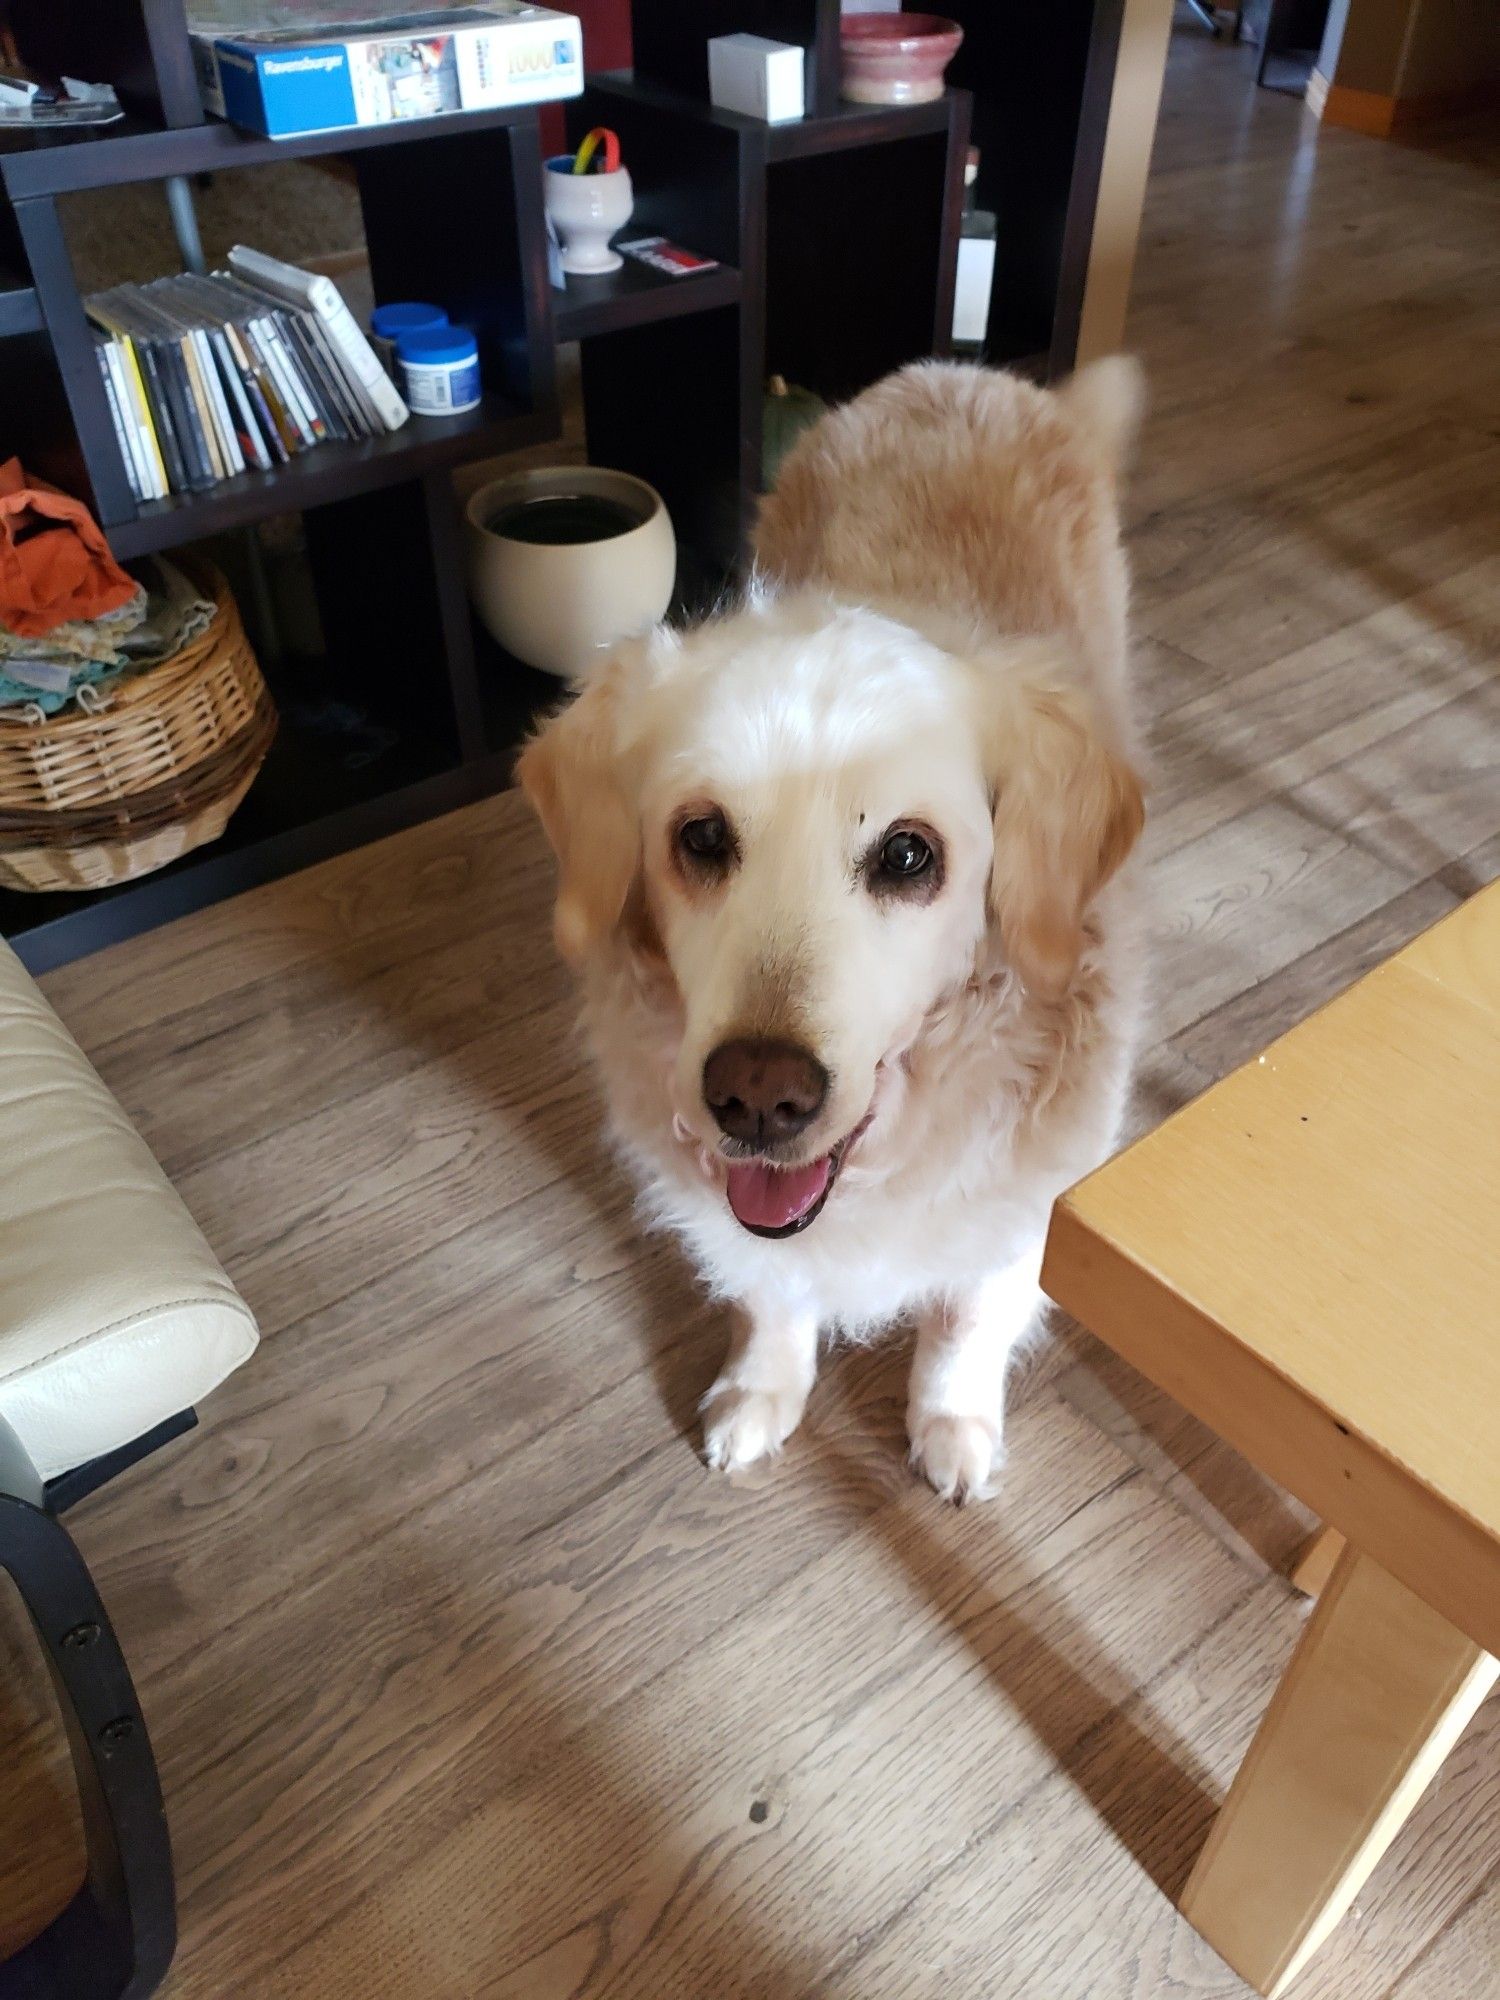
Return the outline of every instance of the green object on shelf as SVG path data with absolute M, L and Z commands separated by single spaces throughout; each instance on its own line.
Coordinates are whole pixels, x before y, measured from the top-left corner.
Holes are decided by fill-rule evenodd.
M 781 375 L 772 375 L 768 380 L 763 401 L 761 485 L 764 491 L 770 491 L 783 460 L 803 431 L 809 428 L 829 407 L 814 391 L 789 384 Z

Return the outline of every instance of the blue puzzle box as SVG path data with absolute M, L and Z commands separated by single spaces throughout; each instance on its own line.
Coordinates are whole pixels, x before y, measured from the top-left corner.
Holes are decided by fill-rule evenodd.
M 519 0 L 490 0 L 487 5 L 416 11 L 319 38 L 291 28 L 193 34 L 194 55 L 203 102 L 210 112 L 254 133 L 279 138 L 549 101 L 579 95 L 583 87 L 582 29 L 576 17 Z

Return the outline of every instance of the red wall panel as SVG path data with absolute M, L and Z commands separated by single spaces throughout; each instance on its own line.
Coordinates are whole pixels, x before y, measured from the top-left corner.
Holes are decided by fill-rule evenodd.
M 590 72 L 628 67 L 632 60 L 630 0 L 552 0 L 561 10 L 575 13 L 582 24 L 585 67 Z M 565 144 L 563 112 L 557 107 L 549 107 L 541 114 L 544 151 L 549 154 L 562 150 Z
M 632 60 L 630 0 L 552 0 L 553 4 L 576 14 L 582 23 L 586 69 L 599 70 L 628 67 Z

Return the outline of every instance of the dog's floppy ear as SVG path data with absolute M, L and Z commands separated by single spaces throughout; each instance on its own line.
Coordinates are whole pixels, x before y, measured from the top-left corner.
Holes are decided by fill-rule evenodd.
M 994 850 L 989 903 L 1007 957 L 1029 991 L 1045 999 L 1065 995 L 1084 947 L 1083 919 L 1093 898 L 1125 860 L 1142 831 L 1145 809 L 1141 783 L 1086 696 L 1052 676 L 1022 676 L 1018 682 L 1010 677 L 990 697 L 989 769 L 994 792 Z
M 629 671 L 628 657 L 620 654 L 601 667 L 569 706 L 550 719 L 524 750 L 516 768 L 519 783 L 539 817 L 559 862 L 560 879 L 553 928 L 560 955 L 577 967 L 619 924 L 641 859 L 638 812 L 630 792 L 621 741 L 621 712 Z

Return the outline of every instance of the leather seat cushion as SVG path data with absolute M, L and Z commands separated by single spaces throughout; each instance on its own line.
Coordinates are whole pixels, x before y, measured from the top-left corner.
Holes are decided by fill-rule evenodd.
M 253 1351 L 258 1336 L 253 1318 L 140 1136 L 8 947 L 0 943 L 0 1408 L 46 1479 L 130 1441 L 205 1396 Z

